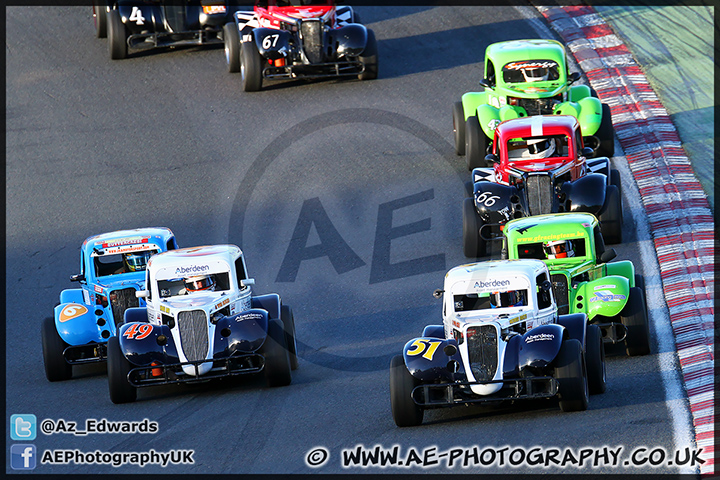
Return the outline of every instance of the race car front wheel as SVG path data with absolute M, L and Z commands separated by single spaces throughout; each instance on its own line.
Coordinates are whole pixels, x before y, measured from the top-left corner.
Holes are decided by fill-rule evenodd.
M 109 337 L 107 348 L 107 364 L 109 392 L 111 401 L 116 404 L 129 403 L 135 401 L 137 397 L 137 388 L 131 385 L 128 380 L 128 374 L 132 367 L 120 349 L 119 340 L 117 336 Z
M 412 398 L 412 392 L 414 388 L 420 384 L 420 381 L 411 375 L 408 370 L 401 355 L 398 355 L 392 358 L 390 368 L 390 386 L 391 408 L 394 421 L 398 427 L 418 426 L 422 423 L 424 412 L 423 408 L 416 404 Z
M 557 356 L 555 366 L 555 377 L 559 383 L 559 404 L 560 408 L 563 412 L 582 411 L 587 409 L 589 400 L 588 382 L 585 362 L 583 356 L 583 352 L 582 347 L 579 341 L 575 339 L 564 340 Z
M 128 53 L 127 38 L 128 38 L 127 29 L 121 18 L 118 9 L 113 9 L 108 12 L 107 18 L 108 24 L 108 46 L 111 59 L 115 60 L 126 58 Z
M 485 256 L 486 252 L 486 241 L 480 236 L 479 231 L 483 224 L 482 220 L 475 211 L 474 198 L 465 198 L 463 201 L 463 252 L 466 257 L 471 258 L 476 258 Z
M 602 233 L 606 244 L 618 244 L 622 242 L 622 209 L 620 193 L 618 188 L 614 185 L 607 185 L 606 190 L 605 203 L 599 213 L 598 218 L 601 224 Z
M 262 86 L 263 77 L 262 76 L 263 60 L 255 43 L 251 42 L 242 42 L 240 52 L 240 70 L 242 78 L 242 87 L 245 92 L 259 91 Z
M 231 22 L 226 24 L 223 28 L 224 47 L 227 66 L 229 73 L 236 73 L 240 71 L 240 45 L 238 29 L 235 23 Z
M 72 377 L 72 366 L 66 362 L 63 353 L 68 344 L 64 342 L 57 332 L 54 319 L 52 317 L 48 317 L 43 320 L 41 327 L 41 332 L 43 356 L 45 371 L 47 379 L 52 382 L 67 380 Z
M 595 156 L 598 157 L 604 156 L 608 158 L 614 156 L 614 135 L 610 107 L 606 104 L 602 104 L 602 114 L 601 123 L 596 133 L 599 140 L 599 145 Z
M 95 0 L 93 3 L 93 15 L 97 38 L 106 38 L 107 34 L 107 8 L 103 5 L 98 4 Z
M 378 55 L 376 39 L 374 33 L 371 29 L 367 29 L 367 40 L 365 49 L 359 58 L 360 62 L 363 64 L 364 68 L 363 72 L 358 75 L 359 80 L 369 80 L 376 79 L 378 75 Z
M 465 155 L 466 150 L 465 149 L 466 145 L 465 124 L 464 111 L 462 102 L 458 101 L 453 104 L 452 116 L 453 120 L 453 126 L 455 149 L 457 155 Z
M 643 290 L 637 286 L 630 289 L 627 302 L 620 314 L 621 320 L 627 331 L 627 335 L 625 341 L 626 351 L 629 356 L 645 355 L 650 353 L 649 334 L 649 328 Z
M 286 344 L 285 337 L 285 332 L 281 321 L 274 319 L 268 323 L 268 335 L 262 347 L 261 352 L 265 360 L 264 372 L 267 386 L 272 387 L 285 386 L 291 384 L 291 370 L 289 354 Z
M 284 328 L 287 348 L 289 355 L 291 369 L 296 370 L 299 365 L 297 354 L 296 332 L 293 311 L 288 305 L 281 305 L 281 318 Z
M 599 326 L 592 324 L 587 326 L 586 345 L 586 362 L 588 377 L 589 394 L 600 394 L 606 392 L 606 377 L 605 354 L 602 338 L 602 333 Z
M 489 143 L 489 139 L 480 126 L 479 121 L 477 116 L 470 116 L 465 123 L 465 127 L 466 145 L 465 150 L 467 166 L 470 171 L 476 168 L 487 166 L 485 159 Z

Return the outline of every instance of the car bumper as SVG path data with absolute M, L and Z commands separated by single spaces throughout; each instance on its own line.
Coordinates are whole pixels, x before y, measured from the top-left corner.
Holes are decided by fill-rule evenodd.
M 548 376 L 539 376 L 518 379 L 483 382 L 483 384 L 501 384 L 500 391 L 489 395 L 478 395 L 472 392 L 471 387 L 478 384 L 467 382 L 462 382 L 439 384 L 424 384 L 414 388 L 411 395 L 414 402 L 426 409 L 448 407 L 465 404 L 478 403 L 490 403 L 505 400 L 525 400 L 549 398 L 557 395 L 559 383 L 555 378 Z
M 263 77 L 267 79 L 284 79 L 307 78 L 320 78 L 350 76 L 356 76 L 360 74 L 364 71 L 364 66 L 360 61 L 352 62 L 345 61 L 341 62 L 332 62 L 316 64 L 308 64 L 277 66 L 269 66 L 264 69 L 263 73 Z
M 263 356 L 259 354 L 242 354 L 219 359 L 165 364 L 150 365 L 132 368 L 128 374 L 128 382 L 135 387 L 142 387 L 169 384 L 201 382 L 211 379 L 239 375 L 258 373 L 264 369 L 265 361 Z M 213 363 L 211 370 L 201 375 L 199 374 L 200 366 L 208 363 Z M 189 366 L 195 368 L 196 375 L 188 375 L 183 371 Z

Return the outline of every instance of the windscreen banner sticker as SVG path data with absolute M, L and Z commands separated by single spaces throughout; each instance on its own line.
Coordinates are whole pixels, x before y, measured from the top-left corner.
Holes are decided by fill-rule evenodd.
M 69 304 L 64 307 L 60 313 L 59 318 L 59 322 L 65 322 L 81 316 L 88 312 L 88 310 L 85 306 L 78 304 Z
M 139 236 L 137 237 L 131 237 L 119 239 L 111 241 L 104 242 L 100 245 L 103 249 L 120 246 L 127 245 L 144 243 L 148 243 L 150 236 Z
M 517 62 L 513 62 L 505 65 L 504 69 L 511 70 L 536 69 L 541 68 L 552 68 L 557 66 L 557 63 L 553 61 L 519 61 Z
M 533 243 L 543 241 L 549 241 L 569 239 L 580 238 L 584 236 L 584 232 L 581 230 L 576 231 L 578 232 L 563 233 L 544 235 L 536 235 L 532 237 L 520 237 L 516 239 L 517 243 Z

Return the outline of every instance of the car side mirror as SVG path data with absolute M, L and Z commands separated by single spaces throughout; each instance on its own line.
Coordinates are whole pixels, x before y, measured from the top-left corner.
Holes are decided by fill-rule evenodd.
M 617 253 L 615 249 L 611 248 L 604 251 L 600 259 L 602 263 L 607 263 L 617 257 Z
M 485 160 L 488 164 L 495 163 L 499 163 L 500 161 L 499 157 L 495 154 L 492 153 L 485 156 Z
M 594 151 L 591 147 L 583 147 L 581 154 L 586 157 L 589 157 L 593 155 Z
M 251 278 L 247 278 L 249 279 L 245 279 L 241 280 L 241 288 L 245 288 L 249 286 L 255 285 L 255 279 Z
M 440 289 L 436 289 L 433 293 L 433 297 L 438 299 L 441 298 L 444 292 L 444 290 Z
M 489 81 L 488 79 L 484 78 L 479 82 L 480 85 L 486 88 L 492 88 L 492 86 Z
M 542 290 L 546 292 L 552 290 L 552 285 L 550 281 L 546 280 L 544 280 L 540 285 L 541 290 Z
M 581 78 L 581 74 L 578 72 L 574 72 L 570 74 L 568 78 L 568 84 L 571 84 L 575 82 Z
M 147 290 L 136 290 L 135 293 L 136 298 L 146 298 L 149 296 Z
M 85 281 L 85 276 L 82 274 L 78 274 L 70 276 L 70 281 L 73 282 L 81 282 Z

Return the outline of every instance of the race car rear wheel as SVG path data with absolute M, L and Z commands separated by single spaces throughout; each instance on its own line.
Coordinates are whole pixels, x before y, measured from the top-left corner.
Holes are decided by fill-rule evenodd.
M 483 221 L 477 214 L 475 209 L 474 198 L 465 198 L 463 201 L 463 251 L 465 256 L 469 258 L 476 258 L 485 256 L 486 252 L 486 242 L 479 234 L 479 229 L 483 226 Z
M 596 153 L 596 157 L 602 157 L 600 156 L 611 157 L 614 155 L 614 137 L 611 113 L 610 107 L 606 104 L 602 104 L 602 116 L 601 123 L 596 133 L 599 140 L 599 145 Z
M 107 9 L 104 4 L 99 6 L 98 2 L 94 1 L 93 4 L 93 16 L 96 33 L 96 38 L 107 38 Z
M 242 78 L 242 88 L 246 92 L 260 91 L 263 79 L 262 74 L 264 60 L 261 56 L 255 43 L 251 41 L 241 43 L 240 52 L 240 70 Z
M 602 338 L 602 333 L 599 326 L 592 324 L 587 325 L 586 346 L 586 363 L 588 378 L 589 394 L 600 394 L 606 392 L 606 377 L 605 354 Z
M 291 384 L 291 371 L 290 360 L 285 339 L 285 333 L 282 322 L 276 319 L 271 319 L 268 325 L 268 335 L 261 349 L 261 353 L 265 360 L 264 373 L 266 382 L 268 387 L 272 387 L 285 386 Z
M 390 366 L 390 386 L 391 408 L 394 421 L 398 427 L 418 426 L 422 423 L 424 412 L 423 408 L 416 404 L 412 398 L 412 392 L 415 387 L 420 385 L 420 381 L 410 374 L 405 365 L 402 355 L 398 355 L 392 358 Z
M 137 388 L 131 385 L 128 380 L 128 374 L 132 367 L 130 363 L 125 357 L 120 348 L 118 336 L 114 336 L 109 338 L 107 346 L 107 364 L 109 392 L 111 401 L 116 404 L 129 403 L 135 401 L 137 397 Z
M 649 327 L 643 291 L 637 286 L 630 289 L 627 303 L 620 314 L 621 320 L 627 331 L 627 335 L 625 341 L 626 351 L 629 356 L 645 355 L 650 353 L 649 332 Z
M 72 377 L 72 365 L 68 364 L 65 359 L 63 353 L 68 344 L 62 340 L 57 331 L 53 317 L 48 317 L 43 320 L 41 327 L 41 333 L 43 354 L 44 366 L 47 379 L 51 382 L 67 380 Z
M 465 155 L 466 142 L 464 110 L 463 107 L 462 102 L 458 101 L 453 104 L 452 116 L 453 120 L 453 126 L 455 149 L 457 155 Z
M 119 59 L 123 59 L 127 57 L 128 51 L 127 39 L 128 37 L 127 29 L 121 18 L 118 9 L 111 9 L 108 13 L 107 17 L 108 25 L 108 38 L 109 36 L 108 46 L 111 59 L 115 60 Z
M 240 71 L 240 42 L 238 30 L 235 23 L 231 22 L 226 24 L 223 28 L 224 48 L 226 61 L 229 73 L 236 73 Z
M 601 226 L 602 233 L 606 244 L 617 244 L 622 242 L 622 210 L 620 193 L 618 188 L 614 185 L 608 185 L 606 188 L 606 194 L 605 203 L 598 216 Z
M 376 38 L 373 30 L 367 28 L 367 40 L 365 49 L 359 58 L 360 62 L 363 64 L 364 68 L 363 72 L 358 75 L 358 80 L 369 80 L 376 79 L 378 75 L 378 54 Z
M 588 382 L 585 362 L 583 356 L 582 346 L 578 340 L 574 339 L 570 339 L 563 342 L 555 362 L 555 377 L 559 383 L 559 404 L 560 408 L 563 412 L 582 411 L 587 409 L 589 399 Z
M 287 348 L 289 353 L 290 365 L 292 370 L 296 370 L 299 365 L 297 354 L 296 332 L 293 311 L 288 305 L 282 305 L 281 310 L 281 318 L 284 328 Z
M 621 182 L 620 175 L 619 171 L 616 169 L 610 169 L 610 184 L 616 186 L 621 194 L 622 194 Z
M 487 166 L 485 159 L 489 140 L 480 126 L 479 121 L 477 116 L 470 116 L 465 123 L 466 146 L 465 151 L 468 170 L 472 170 L 475 168 Z

